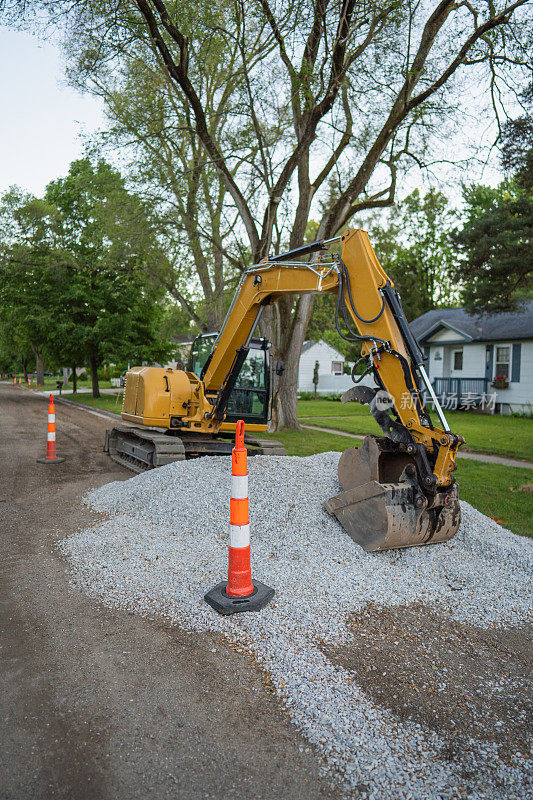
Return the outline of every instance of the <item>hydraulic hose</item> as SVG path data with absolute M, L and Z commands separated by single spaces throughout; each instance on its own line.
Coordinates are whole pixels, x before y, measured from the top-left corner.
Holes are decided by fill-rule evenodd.
M 356 310 L 352 299 L 349 277 L 345 266 L 341 260 L 338 274 L 339 278 L 335 309 L 335 327 L 340 336 L 346 341 L 350 342 L 372 340 L 385 346 L 390 343 L 378 337 L 372 336 L 363 336 L 355 332 L 352 327 L 348 316 L 345 298 L 345 289 L 347 289 L 351 307 L 356 318 L 362 322 L 368 324 L 374 322 L 383 314 L 384 306 L 384 298 L 382 307 L 378 315 L 372 320 L 366 320 L 359 315 Z M 339 311 L 341 311 L 343 319 L 349 335 L 345 335 L 340 328 L 339 319 Z
M 351 291 L 351 287 L 349 275 L 345 265 L 341 259 L 340 264 L 341 268 L 344 272 L 345 281 L 351 308 L 354 314 L 359 321 L 365 324 L 371 324 L 377 321 L 382 316 L 385 305 L 385 299 L 382 295 L 382 302 L 381 309 L 375 317 L 370 319 L 366 319 L 360 316 L 355 307 Z

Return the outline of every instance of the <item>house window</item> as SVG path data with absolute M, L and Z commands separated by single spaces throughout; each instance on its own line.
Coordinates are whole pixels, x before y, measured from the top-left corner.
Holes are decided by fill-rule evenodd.
M 453 353 L 453 367 L 454 371 L 462 371 L 463 367 L 463 349 L 459 350 L 455 350 Z
M 495 371 L 494 372 L 495 377 L 500 376 L 506 379 L 509 379 L 510 363 L 510 354 L 511 350 L 510 346 L 504 346 L 496 348 Z
M 342 375 L 343 373 L 343 362 L 341 361 L 332 361 L 331 364 L 331 370 L 333 374 L 338 375 Z

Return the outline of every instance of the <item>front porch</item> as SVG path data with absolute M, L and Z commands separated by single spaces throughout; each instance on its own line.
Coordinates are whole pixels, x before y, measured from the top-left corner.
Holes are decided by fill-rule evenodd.
M 436 395 L 443 408 L 453 410 L 462 408 L 466 410 L 474 408 L 479 408 L 493 412 L 495 408 L 496 393 L 491 387 L 491 382 L 488 378 L 468 377 L 434 377 L 431 382 Z M 424 403 L 431 403 L 431 398 L 424 392 Z

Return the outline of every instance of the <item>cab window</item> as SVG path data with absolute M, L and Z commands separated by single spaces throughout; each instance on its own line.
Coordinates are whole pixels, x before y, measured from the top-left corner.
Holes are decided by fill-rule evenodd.
M 265 385 L 265 355 L 264 351 L 251 349 L 241 369 L 235 387 L 255 389 L 264 389 Z
M 251 348 L 242 367 L 234 388 L 230 395 L 226 411 L 226 421 L 236 421 L 243 416 L 247 421 L 268 422 L 268 392 L 265 382 L 266 360 L 266 352 L 261 349 Z
M 191 348 L 190 356 L 188 366 L 188 370 L 199 376 L 207 360 L 217 336 L 217 334 L 209 334 L 211 335 L 198 336 L 194 341 Z

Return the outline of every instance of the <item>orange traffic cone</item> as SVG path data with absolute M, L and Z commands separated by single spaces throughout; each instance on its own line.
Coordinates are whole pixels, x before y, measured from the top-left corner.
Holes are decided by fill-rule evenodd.
M 65 458 L 63 457 L 58 457 L 56 453 L 55 414 L 55 407 L 53 394 L 49 394 L 48 422 L 47 445 L 47 451 L 46 458 L 41 458 L 37 459 L 38 462 L 47 464 L 64 462 Z
M 244 444 L 245 422 L 239 419 L 236 426 L 235 446 L 232 452 L 232 466 L 230 512 L 230 533 L 228 581 L 219 583 L 204 596 L 205 601 L 219 613 L 227 615 L 238 612 L 261 610 L 271 600 L 275 593 L 273 589 L 257 581 L 252 582 L 250 558 L 250 536 L 247 461 L 247 450 Z
M 18 382 L 20 387 L 22 384 L 22 377 L 19 377 L 19 381 Z

